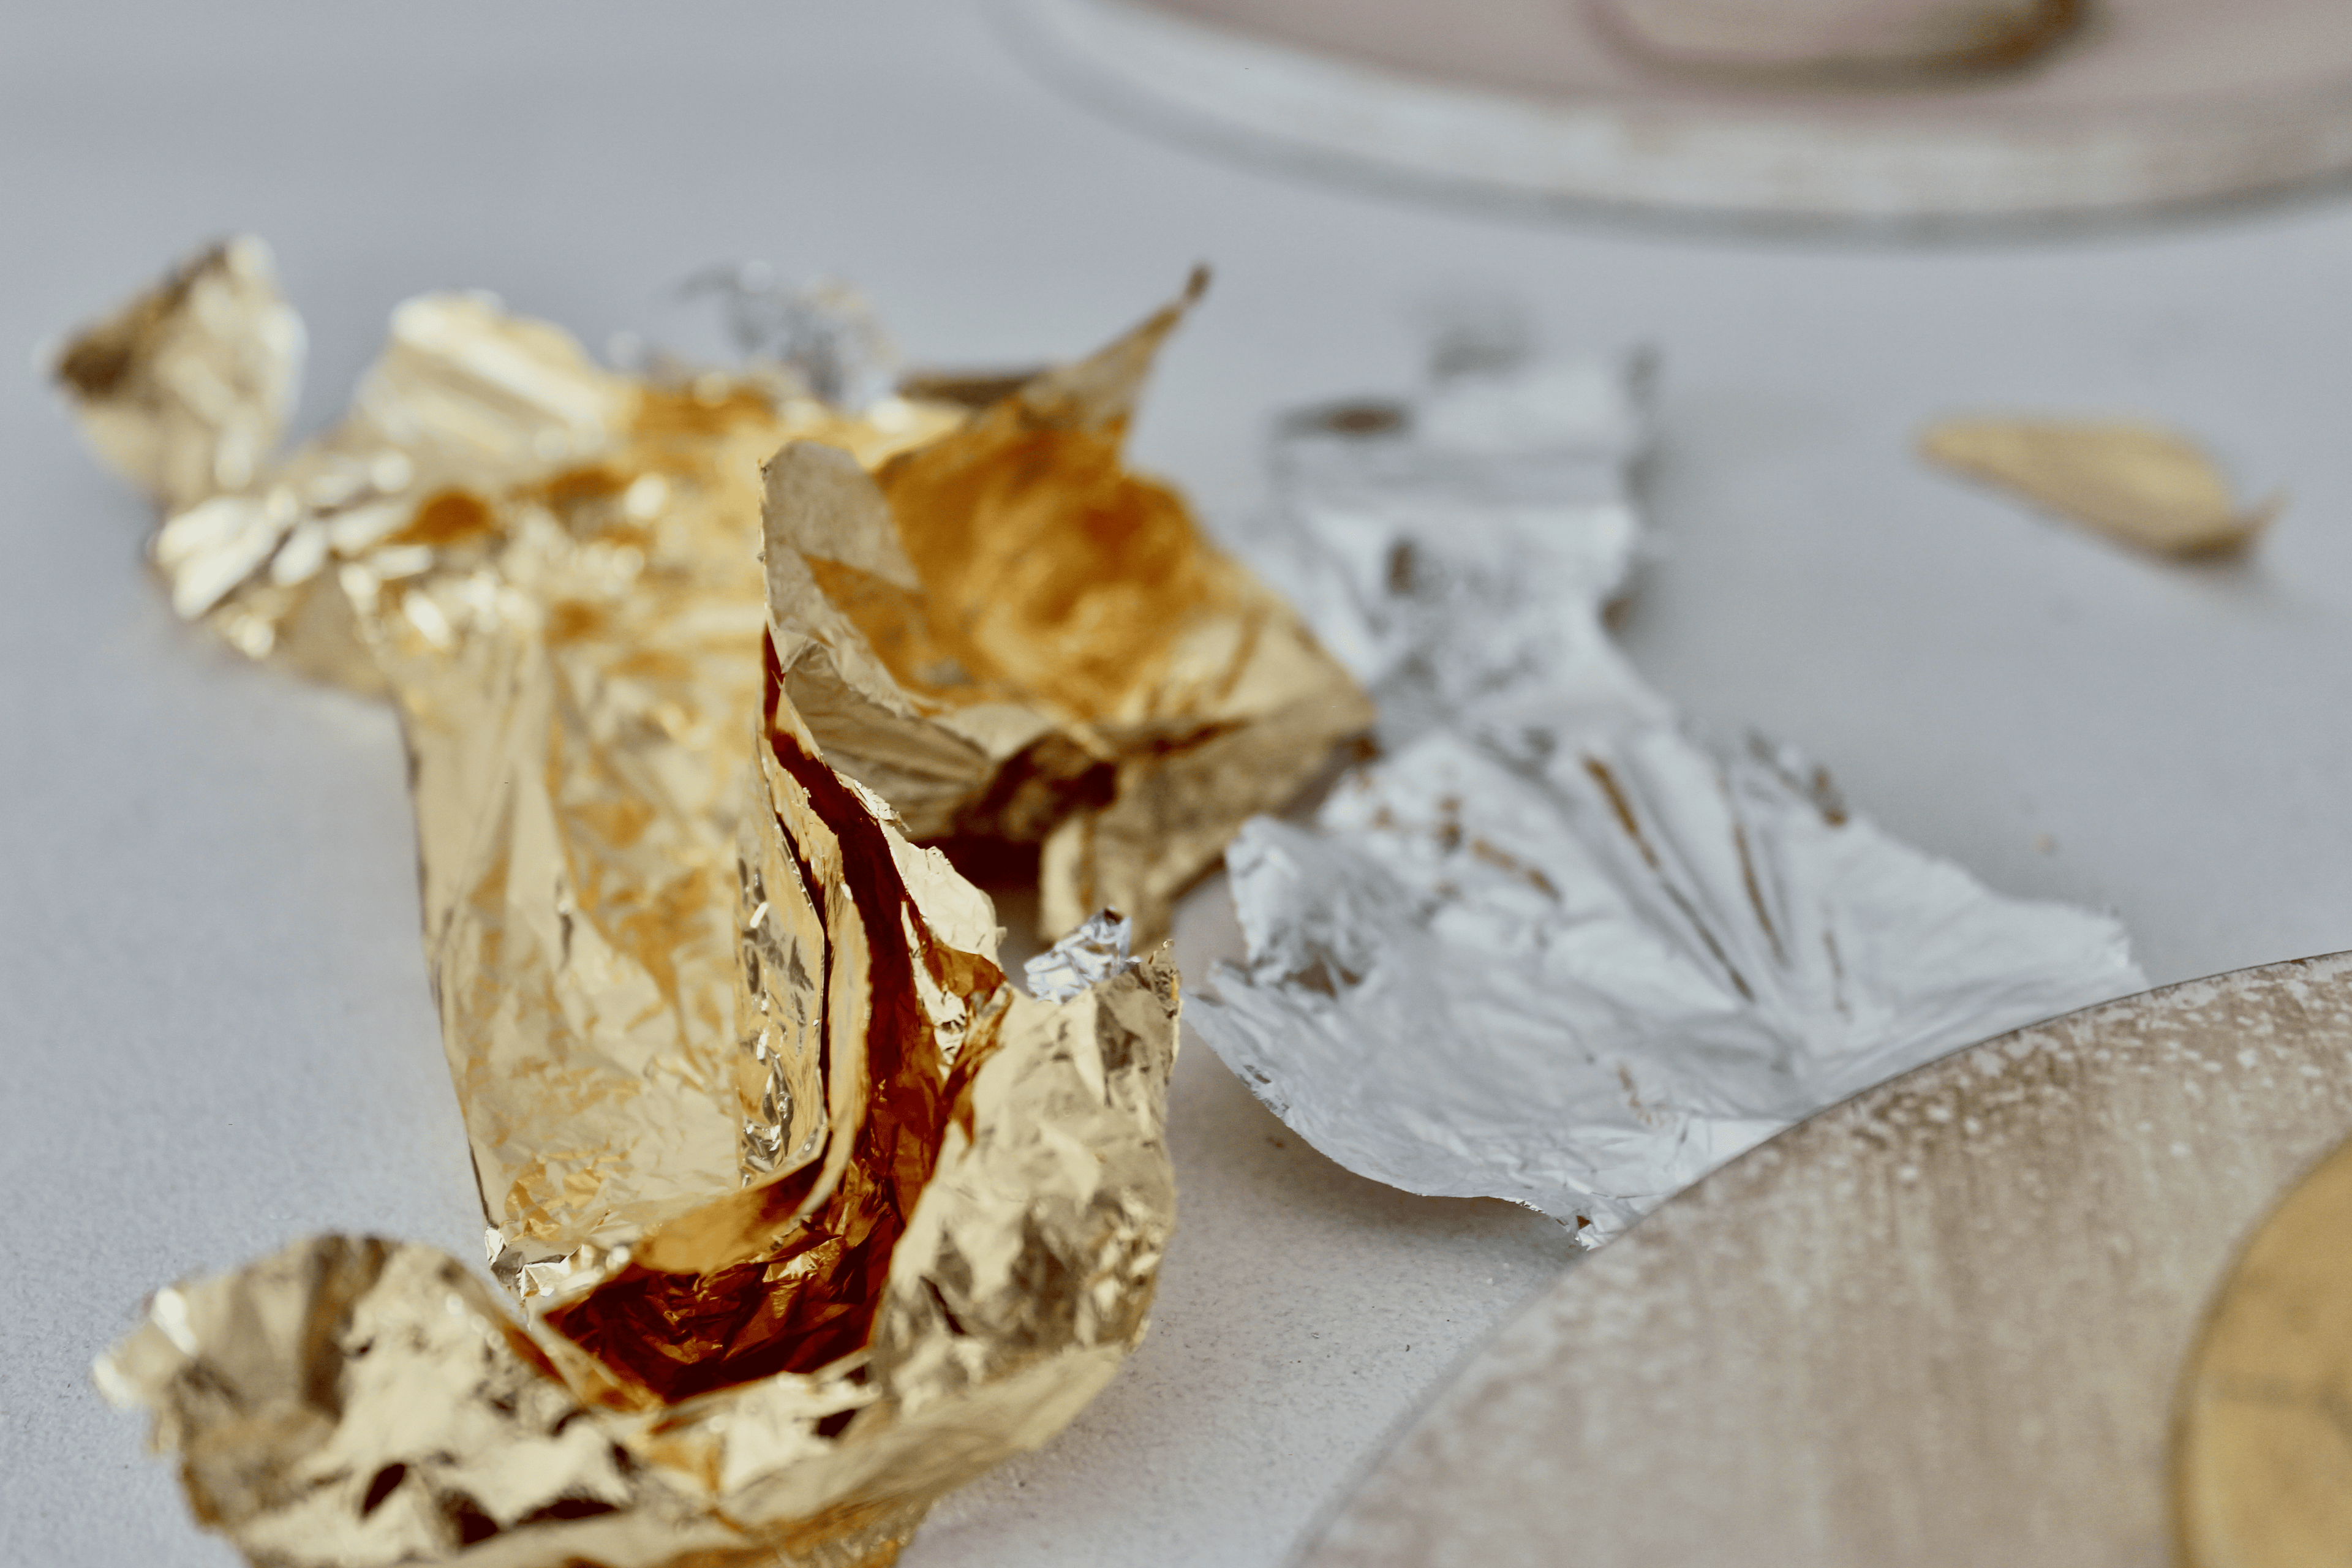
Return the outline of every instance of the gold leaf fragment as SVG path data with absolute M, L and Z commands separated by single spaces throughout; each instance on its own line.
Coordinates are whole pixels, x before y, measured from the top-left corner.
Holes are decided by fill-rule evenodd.
M 2243 550 L 2276 514 L 2279 500 L 2246 511 L 2236 506 L 2222 475 L 2204 450 L 2185 437 L 2149 426 L 2127 422 L 2006 418 L 1962 418 L 1941 421 L 1924 433 L 1919 448 L 1927 461 L 2139 548 L 2179 559 L 2225 554 Z
M 250 237 L 238 237 L 194 255 L 160 286 L 80 333 L 59 353 L 52 373 L 77 403 L 85 434 L 94 448 L 168 509 L 175 510 L 251 482 L 273 454 L 295 399 L 304 344 L 300 321 L 280 298 L 268 246 Z

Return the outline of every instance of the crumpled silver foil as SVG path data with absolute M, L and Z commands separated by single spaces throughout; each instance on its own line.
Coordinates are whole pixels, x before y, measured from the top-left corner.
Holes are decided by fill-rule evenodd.
M 1116 911 L 1103 910 L 1092 916 L 1049 950 L 1025 961 L 1024 979 L 1031 994 L 1045 1002 L 1061 1002 L 1079 994 L 1134 966 L 1130 956 L 1131 923 Z
M 1694 736 L 1611 642 L 1603 619 L 1643 544 L 1628 476 L 1649 439 L 1644 360 L 1558 364 L 1474 363 L 1409 402 L 1334 405 L 1290 416 L 1274 438 L 1276 515 L 1257 563 L 1381 704 L 1380 756 L 1346 774 L 1306 826 L 1261 816 L 1245 827 L 1225 858 L 1247 960 L 1221 965 L 1191 1016 L 1202 1036 L 1284 1121 L 1349 1169 L 1422 1194 L 1501 1196 L 1544 1211 L 1594 1246 L 1685 1184 L 1811 1110 L 1952 1048 L 2145 985 L 2116 921 L 2063 906 L 1999 898 L 1958 868 L 1895 842 L 1842 806 L 1825 774 L 1760 740 L 1732 749 Z

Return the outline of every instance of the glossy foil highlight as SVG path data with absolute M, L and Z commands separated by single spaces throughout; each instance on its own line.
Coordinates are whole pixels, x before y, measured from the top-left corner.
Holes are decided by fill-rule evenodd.
M 521 1302 L 520 1316 L 449 1258 L 400 1242 L 324 1236 L 234 1273 L 159 1292 L 144 1326 L 100 1365 L 109 1394 L 157 1411 L 156 1444 L 178 1456 L 194 1508 L 259 1563 L 884 1563 L 940 1492 L 1051 1435 L 1099 1388 L 1139 1336 L 1174 1205 L 1161 1124 L 1179 1007 L 1174 973 L 1157 958 L 1104 963 L 1094 927 L 1065 958 L 1089 979 L 1045 1002 L 1013 988 L 996 963 L 994 910 L 872 789 L 835 769 L 784 687 L 788 607 L 768 599 L 793 508 L 767 502 L 761 466 L 779 451 L 821 450 L 861 477 L 968 425 L 968 407 L 892 396 L 849 413 L 818 398 L 790 347 L 739 370 L 639 380 L 597 368 L 563 332 L 465 294 L 409 301 L 342 424 L 277 461 L 263 460 L 289 392 L 295 329 L 254 243 L 211 251 L 68 350 L 59 373 L 103 451 L 121 458 L 166 508 L 153 552 L 179 608 L 251 656 L 391 695 L 414 763 L 426 947 L 486 1213 L 491 1269 Z

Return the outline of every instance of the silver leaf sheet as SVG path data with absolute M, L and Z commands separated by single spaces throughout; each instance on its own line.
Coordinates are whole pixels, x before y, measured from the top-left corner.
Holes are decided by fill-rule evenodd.
M 1629 478 L 1648 441 L 1645 360 L 1475 364 L 1405 402 L 1329 405 L 1290 416 L 1274 439 L 1275 513 L 1258 563 L 1381 703 L 1380 755 L 1346 774 L 1307 825 L 1256 817 L 1226 854 L 1247 960 L 1222 965 L 1192 1016 L 1202 1036 L 1284 1121 L 1350 1170 L 1420 1194 L 1499 1196 L 1543 1210 L 1596 1245 L 1680 1187 L 1811 1110 L 1958 1046 L 2144 986 L 2116 921 L 2060 905 L 2009 900 L 1845 812 L 1824 774 L 1764 741 L 1729 748 L 1694 735 L 1615 647 L 1603 621 L 1643 545 Z

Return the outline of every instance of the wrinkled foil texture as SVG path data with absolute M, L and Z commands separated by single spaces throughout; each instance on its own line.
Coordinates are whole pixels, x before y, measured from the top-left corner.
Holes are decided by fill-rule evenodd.
M 817 399 L 787 358 L 656 384 L 601 371 L 562 332 L 464 294 L 411 300 L 342 424 L 273 465 L 250 454 L 281 427 L 301 338 L 256 241 L 213 250 L 67 349 L 59 372 L 95 440 L 164 506 L 153 553 L 179 607 L 248 654 L 392 695 L 412 754 L 428 958 L 487 1215 L 492 1272 L 523 1301 L 520 1320 L 454 1261 L 424 1247 L 320 1237 L 241 1271 L 158 1293 L 144 1326 L 100 1365 L 110 1395 L 152 1407 L 198 1515 L 265 1564 L 887 1563 L 938 1493 L 1059 1429 L 1138 1341 L 1174 1205 L 1162 1130 L 1178 1006 L 1175 973 L 1159 959 L 1101 961 L 1120 938 L 1090 925 L 1060 960 L 1088 975 L 1048 1002 L 1012 988 L 996 963 L 993 907 L 935 850 L 915 847 L 881 795 L 833 768 L 783 687 L 793 606 L 768 603 L 769 572 L 807 522 L 762 500 L 761 461 L 816 442 L 860 475 L 971 423 L 964 406 L 887 397 L 852 416 Z
M 816 441 L 788 447 L 767 469 L 771 515 L 790 520 L 767 557 L 785 688 L 835 763 L 889 799 L 918 838 L 1038 847 L 1041 934 L 1057 938 L 1106 905 L 1128 913 L 1146 944 L 1166 936 L 1174 896 L 1210 868 L 1247 817 L 1285 805 L 1324 770 L 1336 744 L 1371 724 L 1370 701 L 1278 595 L 1208 542 L 1174 491 L 1122 468 L 1118 448 L 1153 353 L 1206 281 L 1196 272 L 1188 296 L 1094 359 L 1029 379 L 949 433 L 870 468 Z
M 2061 906 L 1997 898 L 1956 867 L 1895 842 L 1840 805 L 1826 775 L 1763 741 L 1726 748 L 1695 736 L 1626 662 L 1605 626 L 1643 543 L 1629 477 L 1649 437 L 1644 362 L 1479 364 L 1436 377 L 1418 399 L 1306 409 L 1281 423 L 1272 448 L 1276 510 L 1256 561 L 1380 701 L 1379 756 L 1344 774 L 1307 825 L 1264 816 L 1247 825 L 1226 855 L 1247 958 L 1222 965 L 1189 1015 L 1201 1035 L 1283 1121 L 1349 1168 L 1419 1194 L 1500 1196 L 1543 1210 L 1594 1246 L 1705 1172 L 1822 1105 L 1956 1047 L 2144 985 L 2116 921 Z

